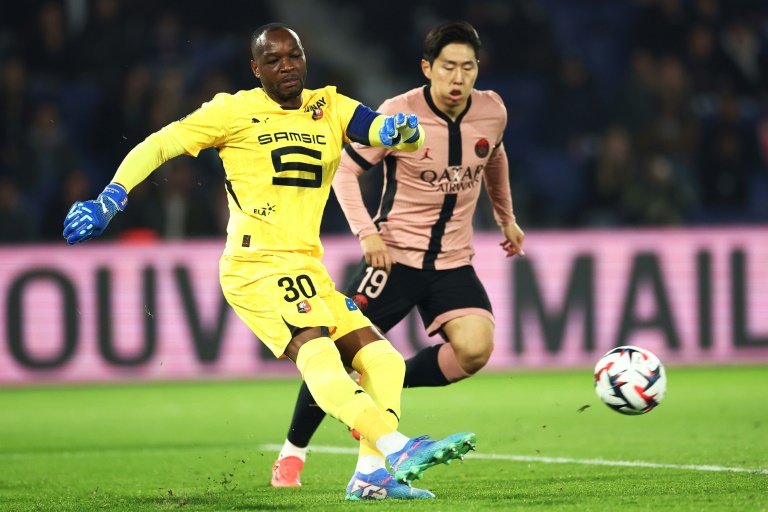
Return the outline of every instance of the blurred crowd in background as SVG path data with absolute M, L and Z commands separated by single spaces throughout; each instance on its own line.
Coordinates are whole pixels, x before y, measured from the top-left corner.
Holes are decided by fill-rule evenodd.
M 464 18 L 476 27 L 484 44 L 477 88 L 497 90 L 506 103 L 509 119 L 504 141 L 509 158 L 515 212 L 523 229 L 744 224 L 768 223 L 768 0 L 431 0 L 386 9 L 386 3 L 356 0 L 223 0 L 214 4 L 198 0 L 28 0 L 4 9 L 0 22 L 0 243 L 61 241 L 62 222 L 71 202 L 94 198 L 109 180 L 127 152 L 152 132 L 187 114 L 219 92 L 234 92 L 259 86 L 249 67 L 251 31 L 266 22 L 283 21 L 296 29 L 307 51 L 310 88 L 336 84 L 341 92 L 376 108 L 386 98 L 426 83 L 419 68 L 425 34 L 440 22 Z M 130 194 L 128 208 L 113 221 L 106 237 L 128 239 L 174 239 L 218 236 L 225 233 L 227 214 L 222 164 L 213 148 L 194 158 L 183 156 L 166 163 Z M 323 223 L 323 233 L 349 233 L 346 221 L 333 197 Z M 496 229 L 487 200 L 481 201 L 475 229 Z M 362 181 L 367 205 L 378 202 L 378 177 Z

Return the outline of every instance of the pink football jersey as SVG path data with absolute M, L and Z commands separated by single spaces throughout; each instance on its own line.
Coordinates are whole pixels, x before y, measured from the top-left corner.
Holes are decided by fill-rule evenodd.
M 472 221 L 483 181 L 491 199 L 495 217 L 501 227 L 514 222 L 509 181 L 507 158 L 502 145 L 502 137 L 506 124 L 506 108 L 496 92 L 473 90 L 466 109 L 454 122 L 435 106 L 430 95 L 429 86 L 424 86 L 385 101 L 378 110 L 389 115 L 400 112 L 417 114 L 427 138 L 420 150 L 412 153 L 353 144 L 344 151 L 333 183 L 334 191 L 354 233 L 361 239 L 379 231 L 395 262 L 416 268 L 442 270 L 469 264 L 474 253 Z M 384 185 L 381 200 L 376 217 L 372 220 L 365 207 L 358 182 L 359 175 L 383 159 Z

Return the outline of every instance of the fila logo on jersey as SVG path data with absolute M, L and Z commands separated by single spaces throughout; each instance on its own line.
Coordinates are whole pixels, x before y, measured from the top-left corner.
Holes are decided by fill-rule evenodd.
M 356 479 L 349 494 L 355 494 L 359 492 L 361 498 L 382 499 L 386 499 L 388 495 L 388 491 L 384 488 L 359 479 Z
M 297 304 L 297 308 L 299 313 L 306 313 L 310 312 L 312 308 L 307 300 L 303 300 Z

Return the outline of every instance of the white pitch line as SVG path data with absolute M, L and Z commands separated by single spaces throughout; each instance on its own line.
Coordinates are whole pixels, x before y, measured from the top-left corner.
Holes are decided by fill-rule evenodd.
M 615 461 L 600 459 L 577 459 L 573 458 L 494 454 L 472 453 L 466 455 L 470 458 L 524 462 L 590 465 L 655 468 L 699 471 L 768 474 L 768 469 L 756 469 L 710 465 L 686 465 L 653 463 L 638 461 Z M 163 448 L 159 447 L 147 448 L 140 449 L 117 449 L 35 452 L 0 453 L 0 459 L 22 460 L 39 457 L 57 457 L 69 458 L 98 457 L 106 454 L 121 455 L 140 453 L 154 453 L 165 450 L 169 451 L 179 449 L 172 447 Z M 208 446 L 196 448 L 186 447 L 198 451 L 222 451 L 226 452 L 256 449 L 279 453 L 282 448 L 280 444 L 262 444 L 252 448 L 237 446 L 232 446 L 224 448 L 217 446 Z M 312 446 L 310 452 L 353 455 L 358 453 L 357 448 L 326 446 Z
M 502 460 L 521 462 L 531 462 L 546 463 L 592 465 L 654 468 L 720 472 L 728 472 L 762 474 L 768 474 L 768 469 L 754 469 L 734 467 L 727 467 L 712 465 L 687 465 L 652 463 L 639 461 L 615 461 L 600 459 L 581 459 L 558 457 L 549 457 L 514 455 L 471 453 L 466 455 L 467 458 Z M 353 448 L 326 446 L 311 446 L 309 452 L 340 454 L 357 454 L 358 450 Z M 258 445 L 260 449 L 280 452 L 282 445 L 274 444 Z

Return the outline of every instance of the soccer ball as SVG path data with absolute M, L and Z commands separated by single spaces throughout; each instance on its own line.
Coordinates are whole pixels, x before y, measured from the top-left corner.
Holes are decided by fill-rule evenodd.
M 595 391 L 600 399 L 608 406 L 618 412 L 629 415 L 637 415 L 647 413 L 658 405 L 665 395 L 667 380 L 664 367 L 658 358 L 648 350 L 633 346 L 621 346 L 608 351 L 597 363 L 594 370 Z

